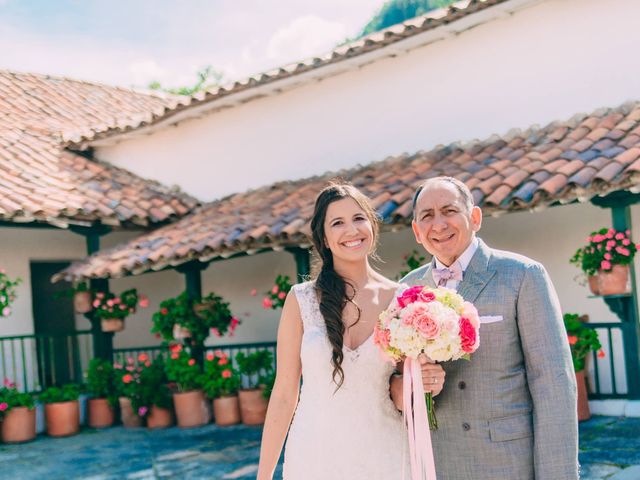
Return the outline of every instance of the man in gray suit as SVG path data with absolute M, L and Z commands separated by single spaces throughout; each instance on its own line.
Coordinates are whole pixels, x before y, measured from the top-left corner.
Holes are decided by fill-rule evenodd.
M 491 249 L 475 235 L 482 223 L 482 212 L 474 203 L 469 189 L 461 182 L 449 176 L 426 180 L 414 197 L 413 230 L 417 241 L 434 257 L 432 262 L 409 273 L 401 282 L 412 285 L 443 286 L 452 288 L 477 307 L 480 317 L 480 346 L 469 361 L 462 360 L 435 365 L 423 362 L 423 381 L 425 390 L 439 394 L 435 401 L 439 427 L 432 435 L 438 480 L 573 480 L 578 478 L 577 450 L 578 442 L 575 377 L 558 299 L 553 286 L 543 266 L 535 261 L 513 253 Z M 396 405 L 402 405 L 401 381 L 394 379 L 391 384 L 391 392 Z

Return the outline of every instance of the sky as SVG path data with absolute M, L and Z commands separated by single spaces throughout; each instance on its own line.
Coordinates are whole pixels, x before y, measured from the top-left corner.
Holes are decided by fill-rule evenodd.
M 163 86 L 172 87 L 195 84 L 196 72 L 209 65 L 223 73 L 225 81 L 235 80 L 295 61 L 327 52 L 347 38 L 355 36 L 383 4 L 383 0 L 102 0 L 0 0 L 0 69 L 56 75 L 127 87 L 146 87 L 151 81 L 160 81 Z

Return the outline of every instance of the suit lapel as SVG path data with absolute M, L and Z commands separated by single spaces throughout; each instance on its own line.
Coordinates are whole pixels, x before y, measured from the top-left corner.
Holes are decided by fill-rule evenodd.
M 463 279 L 458 287 L 458 293 L 467 301 L 473 303 L 481 292 L 496 273 L 496 270 L 490 270 L 488 266 L 491 252 L 488 246 L 481 240 L 479 240 L 479 245 L 463 275 Z
M 416 283 L 432 288 L 437 288 L 433 277 L 432 271 L 434 262 L 432 260 L 428 266 L 425 270 L 423 275 Z

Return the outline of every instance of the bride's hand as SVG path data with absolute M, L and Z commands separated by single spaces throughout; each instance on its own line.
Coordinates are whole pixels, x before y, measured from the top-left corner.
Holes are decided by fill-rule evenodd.
M 431 392 L 435 396 L 439 394 L 443 389 L 445 377 L 445 372 L 441 365 L 438 364 L 429 359 L 426 355 L 420 353 L 419 359 L 421 366 L 424 392 Z

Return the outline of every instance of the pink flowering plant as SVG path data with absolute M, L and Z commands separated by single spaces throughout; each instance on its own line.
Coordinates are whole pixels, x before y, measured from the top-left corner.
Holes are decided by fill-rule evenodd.
M 413 286 L 404 290 L 380 316 L 374 328 L 374 342 L 388 359 L 394 363 L 402 360 L 406 357 L 416 360 L 421 353 L 425 354 L 433 361 L 441 362 L 462 359 L 470 360 L 470 356 L 479 346 L 479 317 L 476 308 L 453 290 L 441 287 L 435 288 L 420 286 Z M 425 396 L 430 427 L 436 430 L 437 424 L 434 411 L 432 395 L 429 391 Z
M 423 265 L 425 261 L 425 257 L 418 252 L 418 251 L 414 249 L 410 253 L 403 255 L 403 270 L 401 270 L 397 277 L 398 280 L 402 278 L 412 271 Z
M 233 396 L 236 395 L 240 386 L 240 374 L 233 366 L 231 360 L 228 355 L 221 350 L 207 352 L 204 367 L 204 390 L 208 397 L 213 399 L 223 397 Z
M 2 387 L 0 387 L 0 420 L 6 415 L 7 415 L 12 408 L 21 407 L 26 407 L 29 409 L 33 409 L 35 405 L 33 397 L 27 393 L 23 393 L 18 391 L 16 384 L 5 378 Z
M 7 317 L 12 313 L 11 304 L 15 301 L 16 295 L 16 287 L 21 283 L 21 279 L 17 278 L 14 280 L 10 279 L 5 270 L 0 267 L 0 317 Z
M 286 297 L 292 286 L 289 275 L 277 275 L 273 287 L 268 291 L 263 299 L 262 304 L 263 308 L 276 310 L 283 308 Z
M 136 288 L 124 291 L 119 296 L 111 292 L 97 292 L 92 303 L 96 317 L 102 319 L 125 319 L 128 315 L 136 313 L 137 305 L 145 309 L 148 305 L 148 298 L 143 295 L 138 295 Z
M 569 262 L 581 268 L 588 276 L 594 275 L 599 271 L 610 272 L 615 265 L 630 265 L 637 250 L 637 245 L 633 243 L 630 237 L 630 230 L 622 231 L 617 231 L 612 228 L 603 228 L 587 236 L 587 245 L 582 247 L 577 250 Z

